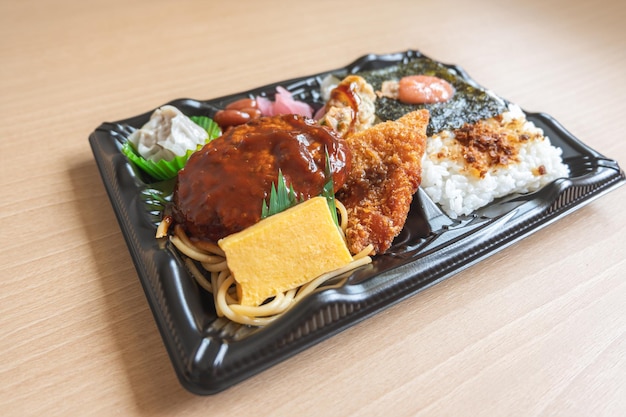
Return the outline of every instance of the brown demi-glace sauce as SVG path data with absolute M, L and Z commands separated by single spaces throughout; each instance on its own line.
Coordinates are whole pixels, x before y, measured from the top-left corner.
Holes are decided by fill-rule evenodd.
M 318 125 L 310 119 L 295 114 L 270 117 L 264 117 L 230 129 L 225 134 L 209 143 L 191 156 L 184 169 L 179 172 L 173 199 L 173 217 L 191 236 L 214 242 L 228 235 L 242 230 L 258 222 L 261 217 L 262 203 L 268 198 L 273 183 L 277 183 L 279 168 L 288 186 L 292 185 L 299 198 L 307 199 L 320 194 L 326 181 L 325 174 L 325 148 L 328 152 L 335 191 L 344 184 L 350 159 L 349 150 L 344 141 L 328 129 Z

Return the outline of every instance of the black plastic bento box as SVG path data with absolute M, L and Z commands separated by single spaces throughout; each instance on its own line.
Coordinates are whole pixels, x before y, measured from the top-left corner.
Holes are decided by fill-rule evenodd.
M 528 119 L 543 130 L 554 146 L 561 147 L 563 160 L 570 168 L 570 177 L 557 180 L 536 192 L 497 200 L 469 216 L 451 219 L 420 189 L 414 199 L 405 227 L 387 253 L 374 257 L 372 263 L 342 276 L 329 287 L 316 291 L 268 326 L 259 328 L 236 324 L 216 316 L 212 297 L 196 284 L 180 256 L 169 244 L 155 239 L 155 231 L 160 218 L 160 207 L 154 193 L 164 195 L 171 191 L 172 181 L 156 182 L 133 166 L 120 151 L 132 129 L 141 127 L 149 118 L 151 112 L 116 122 L 104 123 L 91 134 L 89 140 L 104 183 L 153 314 L 174 367 L 183 386 L 195 394 L 214 394 L 241 381 L 478 262 L 581 207 L 623 183 L 625 176 L 616 161 L 607 158 L 582 143 L 547 114 L 526 112 Z M 169 102 L 188 115 L 212 115 L 230 101 L 259 94 L 271 96 L 279 84 L 299 99 L 320 107 L 319 85 L 327 74 L 342 75 L 389 66 L 421 56 L 416 50 L 401 53 L 364 56 L 344 68 L 281 82 L 233 95 L 210 100 L 179 99 Z M 476 85 L 462 69 L 453 65 L 446 65 L 470 83 Z

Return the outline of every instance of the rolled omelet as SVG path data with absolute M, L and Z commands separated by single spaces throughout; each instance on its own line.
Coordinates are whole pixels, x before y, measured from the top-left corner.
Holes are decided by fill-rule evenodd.
M 320 275 L 341 268 L 352 261 L 352 257 L 337 226 L 334 222 L 325 197 L 314 197 L 287 210 L 264 219 L 252 226 L 219 240 L 218 244 L 225 253 L 228 265 L 236 281 L 240 304 L 247 306 L 258 306 L 268 299 L 280 293 L 302 286 Z

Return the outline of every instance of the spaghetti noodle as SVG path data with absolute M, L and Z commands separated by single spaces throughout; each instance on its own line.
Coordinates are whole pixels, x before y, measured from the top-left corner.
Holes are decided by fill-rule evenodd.
M 289 290 L 283 293 L 276 294 L 273 298 L 258 306 L 246 306 L 239 303 L 237 295 L 235 279 L 228 267 L 225 255 L 219 246 L 213 243 L 192 241 L 180 225 L 175 225 L 173 234 L 169 237 L 171 242 L 181 254 L 185 255 L 185 263 L 197 283 L 204 289 L 212 294 L 216 311 L 218 317 L 225 317 L 236 323 L 255 326 L 265 326 L 287 311 L 307 295 L 323 286 L 325 282 L 344 273 L 371 262 L 370 254 L 374 248 L 370 245 L 357 254 L 353 255 L 351 262 L 343 267 L 333 271 L 323 274 L 298 288 Z M 340 221 L 339 227 L 344 237 L 347 224 L 347 212 L 342 203 L 336 200 L 336 204 Z M 206 276 L 204 272 L 210 273 L 210 279 Z

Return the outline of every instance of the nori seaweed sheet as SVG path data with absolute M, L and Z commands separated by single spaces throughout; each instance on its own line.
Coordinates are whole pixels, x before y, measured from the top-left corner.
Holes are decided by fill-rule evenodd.
M 427 75 L 436 76 L 445 80 L 452 84 L 455 89 L 455 93 L 451 99 L 443 103 L 425 104 L 415 105 L 402 103 L 396 100 L 383 97 L 376 99 L 376 114 L 382 121 L 394 120 L 411 111 L 424 108 L 430 110 L 430 119 L 427 131 L 429 136 L 446 129 L 458 129 L 466 123 L 474 123 L 480 120 L 493 117 L 506 111 L 507 106 L 505 101 L 484 89 L 471 84 L 460 76 L 458 72 L 426 57 L 418 57 L 408 62 L 381 69 L 359 72 L 358 74 L 371 84 L 375 91 L 380 91 L 382 82 L 386 80 L 396 80 L 409 75 Z

